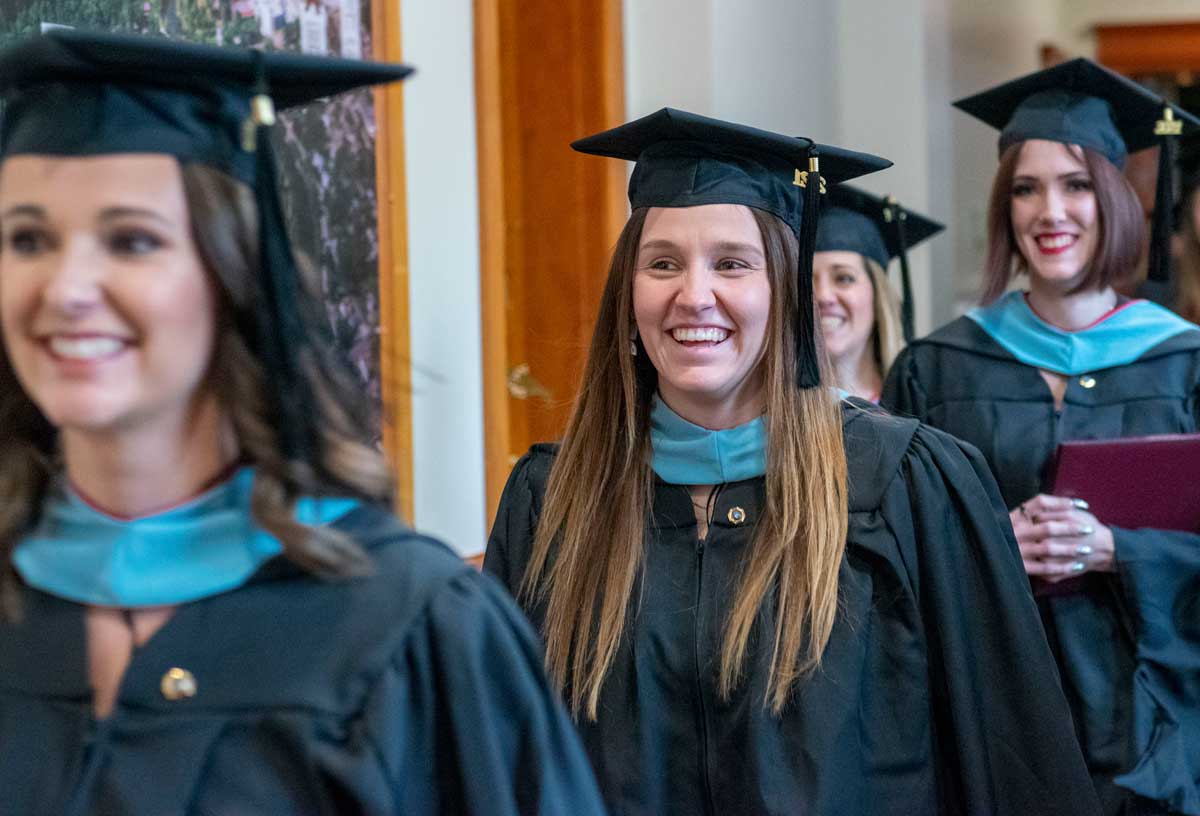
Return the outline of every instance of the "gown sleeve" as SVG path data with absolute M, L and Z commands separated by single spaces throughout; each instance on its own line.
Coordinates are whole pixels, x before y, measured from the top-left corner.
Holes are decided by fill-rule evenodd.
M 472 571 L 455 577 L 438 590 L 372 690 L 364 721 L 388 781 L 395 813 L 512 814 L 603 814 L 604 807 L 574 726 L 544 677 L 541 651 L 530 627 L 512 601 L 491 578 Z
M 901 351 L 891 367 L 885 380 L 880 397 L 880 405 L 895 415 L 913 417 L 924 421 L 927 416 L 925 394 L 916 372 L 916 363 L 914 349 L 910 346 Z
M 919 602 L 928 650 L 936 756 L 948 813 L 1090 814 L 1100 812 L 1094 789 L 1075 736 L 1070 713 L 998 490 L 979 451 L 941 432 L 921 426 L 884 495 L 881 510 L 900 543 Z
M 1133 768 L 1114 781 L 1139 795 L 1169 805 L 1174 812 L 1200 816 L 1200 535 L 1162 530 L 1113 528 L 1118 575 L 1134 621 L 1135 665 L 1132 687 Z

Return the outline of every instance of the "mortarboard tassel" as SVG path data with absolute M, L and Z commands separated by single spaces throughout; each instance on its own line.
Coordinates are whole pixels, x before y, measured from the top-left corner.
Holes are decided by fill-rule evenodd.
M 802 389 L 814 388 L 820 384 L 820 373 L 816 348 L 813 285 L 813 256 L 815 249 L 820 203 L 820 196 L 824 183 L 819 174 L 819 153 L 815 145 L 808 149 L 808 169 L 803 187 L 804 202 L 801 217 L 799 248 L 798 310 L 795 339 L 796 346 L 797 386 Z
M 1155 207 L 1152 222 L 1147 280 L 1165 283 L 1170 280 L 1171 259 L 1170 250 L 1171 230 L 1177 198 L 1178 178 L 1177 170 L 1178 138 L 1182 129 L 1182 121 L 1176 119 L 1171 108 L 1166 105 L 1163 118 L 1156 123 L 1155 132 L 1159 142 L 1159 155 L 1155 197 Z
M 316 435 L 311 425 L 313 395 L 304 391 L 305 380 L 301 373 L 299 360 L 306 344 L 299 292 L 300 282 L 280 203 L 270 132 L 275 120 L 274 108 L 260 55 L 257 67 L 258 76 L 252 102 L 251 119 L 247 122 L 244 147 L 255 151 L 255 190 L 259 219 L 259 269 L 263 298 L 256 306 L 256 325 L 252 336 L 266 369 L 273 412 L 275 416 L 282 450 L 287 459 L 311 462 L 314 452 L 307 449 Z
M 893 224 L 896 235 L 901 275 L 901 320 L 903 337 L 906 344 L 910 342 L 914 335 L 914 305 L 912 291 L 910 267 L 907 256 L 907 247 L 906 226 L 907 214 L 894 197 L 888 196 L 886 200 L 885 220 Z

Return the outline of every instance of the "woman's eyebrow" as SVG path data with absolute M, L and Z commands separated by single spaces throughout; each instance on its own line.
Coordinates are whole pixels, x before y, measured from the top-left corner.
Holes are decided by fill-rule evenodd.
M 3 212 L 2 217 L 7 218 L 21 216 L 42 219 L 46 217 L 45 211 L 41 206 L 30 204 L 18 204 L 10 207 Z
M 656 239 L 640 244 L 639 251 L 658 250 L 673 250 L 677 249 L 677 245 L 673 242 L 666 239 Z
M 116 206 L 103 209 L 98 220 L 103 222 L 128 217 L 136 217 L 149 218 L 169 226 L 172 222 L 156 211 L 151 209 L 131 206 Z
M 764 252 L 753 244 L 738 242 L 718 242 L 714 248 L 722 252 L 726 252 L 736 254 L 751 254 L 761 256 Z

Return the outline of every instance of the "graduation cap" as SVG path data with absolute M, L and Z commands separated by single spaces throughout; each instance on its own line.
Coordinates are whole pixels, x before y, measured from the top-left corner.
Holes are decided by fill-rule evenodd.
M 907 250 L 944 230 L 945 226 L 924 216 L 907 210 L 892 196 L 880 197 L 849 185 L 840 185 L 831 189 L 824 202 L 815 243 L 815 251 L 846 251 L 855 252 L 878 263 L 885 273 L 892 258 L 900 258 L 902 293 L 901 321 L 905 342 L 913 338 L 913 300 Z
M 300 282 L 282 214 L 269 135 L 277 111 L 362 86 L 400 79 L 412 72 L 407 66 L 208 46 L 163 39 L 55 28 L 0 50 L 0 88 L 5 104 L 0 130 L 0 158 L 28 154 L 76 157 L 124 153 L 168 154 L 185 163 L 198 163 L 213 167 L 247 184 L 256 194 L 260 233 L 258 290 L 253 314 L 238 315 L 239 324 L 267 371 L 285 455 L 308 458 L 308 440 L 315 439 L 307 395 L 301 393 L 300 358 L 310 346 L 300 308 Z
M 798 278 L 800 302 L 797 331 L 797 383 L 803 389 L 819 385 L 812 302 L 812 255 L 816 235 L 820 194 L 831 185 L 891 166 L 891 162 L 880 157 L 816 143 L 806 138 L 788 136 L 674 109 L 666 108 L 642 118 L 571 143 L 581 153 L 635 161 L 628 188 L 631 207 L 686 207 L 713 204 L 741 204 L 776 215 L 796 233 L 800 249 Z
M 1157 145 L 1161 146 L 1149 273 L 1150 279 L 1165 281 L 1169 273 L 1169 223 L 1176 195 L 1175 162 L 1178 136 L 1200 129 L 1200 120 L 1139 84 L 1082 57 L 1021 77 L 954 103 L 961 110 L 1000 130 L 1000 151 L 1015 143 L 1035 138 L 1082 146 L 1099 152 L 1117 167 L 1123 168 L 1127 154 Z

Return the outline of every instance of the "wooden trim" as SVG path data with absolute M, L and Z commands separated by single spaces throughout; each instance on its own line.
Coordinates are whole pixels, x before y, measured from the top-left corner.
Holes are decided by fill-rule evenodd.
M 413 482 L 414 484 L 411 374 L 411 342 L 409 316 L 409 285 L 403 105 L 403 91 L 400 83 L 393 83 L 375 90 L 376 150 L 376 174 L 379 244 L 380 351 L 383 410 L 383 445 L 397 476 L 396 509 L 402 517 L 413 520 Z M 399 3 L 394 0 L 371 0 L 374 59 L 401 62 L 401 37 Z
M 506 243 L 505 198 L 503 164 L 504 159 L 500 43 L 500 0 L 474 0 L 476 104 L 479 216 L 482 371 L 484 422 L 485 476 L 488 522 L 494 517 L 510 468 L 510 422 L 507 386 L 508 349 L 506 312 L 507 286 L 505 271 Z
M 607 35 L 604 54 L 604 75 L 608 77 L 620 77 L 619 81 L 608 81 L 605 86 L 604 109 L 605 120 L 615 126 L 626 121 L 623 25 L 623 0 L 606 0 L 604 8 L 604 30 Z M 614 243 L 629 216 L 629 206 L 626 194 L 629 166 L 626 162 L 613 161 L 608 163 L 608 188 L 616 193 L 608 197 L 606 211 L 606 233 Z
M 510 322 L 510 315 L 523 316 L 532 294 L 509 278 L 547 260 L 530 249 L 530 231 L 538 228 L 529 207 L 538 190 L 534 169 L 522 166 L 529 158 L 530 124 L 519 115 L 536 106 L 528 94 L 530 85 L 546 86 L 545 77 L 524 74 L 536 60 L 522 60 L 517 52 L 532 45 L 512 39 L 531 36 L 530 21 L 519 15 L 537 14 L 536 6 L 513 0 L 474 0 L 476 115 L 478 174 L 485 471 L 488 519 L 493 518 L 516 453 L 525 451 L 533 406 L 513 406 L 508 389 L 509 367 L 530 358 L 528 328 Z M 555 104 L 577 106 L 586 98 L 586 120 L 594 129 L 616 125 L 625 120 L 622 0 L 583 0 L 575 5 L 587 11 L 589 31 L 599 31 L 603 39 L 598 57 L 590 56 L 586 69 L 571 74 L 566 84 L 571 86 Z M 597 247 L 608 248 L 618 235 L 628 215 L 625 195 L 627 166 L 622 162 L 607 162 L 603 170 L 602 186 L 604 201 L 591 216 L 600 223 L 580 230 L 581 254 L 591 259 Z M 559 404 L 569 401 L 571 394 L 557 389 L 554 398 Z M 580 30 L 563 31 L 564 42 L 581 36 Z M 588 339 L 562 335 L 559 341 L 574 343 Z M 548 60 L 562 59 L 561 41 Z M 589 304 L 586 321 L 589 327 L 595 315 Z M 578 307 L 569 297 L 562 308 Z M 562 199 L 579 205 L 569 192 Z M 543 405 L 539 418 L 544 426 L 546 415 Z M 565 134 L 559 150 L 567 151 Z
M 1098 61 L 1116 71 L 1129 75 L 1150 74 L 1172 74 L 1183 71 L 1200 71 L 1200 22 L 1181 22 L 1175 23 L 1124 25 L 1099 25 L 1095 27 Z

